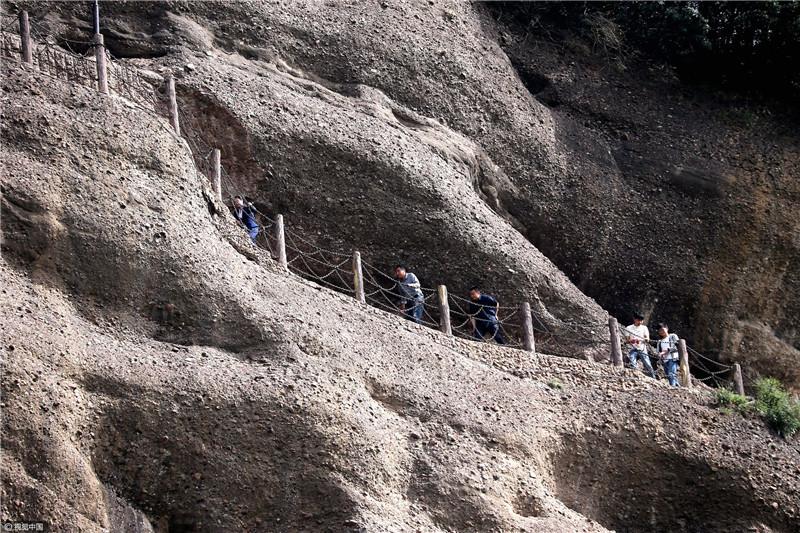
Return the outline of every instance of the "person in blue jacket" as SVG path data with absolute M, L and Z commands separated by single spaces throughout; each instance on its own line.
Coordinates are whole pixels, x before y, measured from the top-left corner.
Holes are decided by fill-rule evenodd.
M 487 294 L 482 294 L 480 287 L 474 286 L 469 291 L 470 302 L 468 311 L 473 329 L 473 336 L 478 339 L 485 340 L 494 340 L 499 344 L 506 344 L 497 316 L 498 304 L 497 300 L 493 297 Z
M 257 237 L 260 229 L 259 225 L 256 220 L 256 212 L 252 202 L 245 202 L 241 196 L 234 196 L 234 208 L 233 213 L 238 222 L 245 227 L 252 241 L 255 243 Z

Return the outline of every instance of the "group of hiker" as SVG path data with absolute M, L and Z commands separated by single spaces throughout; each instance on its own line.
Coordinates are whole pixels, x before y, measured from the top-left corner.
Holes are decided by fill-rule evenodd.
M 469 303 L 467 311 L 473 337 L 480 340 L 493 340 L 500 345 L 507 344 L 497 316 L 498 302 L 493 296 L 483 293 L 480 287 L 474 286 L 469 289 Z M 394 269 L 396 304 L 400 312 L 407 318 L 417 323 L 422 323 L 425 299 L 420 282 L 415 274 L 408 271 L 404 265 L 397 265 Z M 260 231 L 260 227 L 257 221 L 257 211 L 252 202 L 240 196 L 234 196 L 232 212 L 236 220 L 247 232 L 250 238 L 255 242 Z
M 658 339 L 652 342 L 650 338 L 649 329 L 643 324 L 644 316 L 640 313 L 634 313 L 632 324 L 625 328 L 626 340 L 630 348 L 628 355 L 629 365 L 636 370 L 638 359 L 642 361 L 644 372 L 652 378 L 657 379 L 656 373 L 652 364 L 648 347 L 654 342 L 656 354 L 662 365 L 670 385 L 678 388 L 678 374 L 679 358 L 678 343 L 679 339 L 677 335 L 669 332 L 669 326 L 665 323 L 658 323 Z
M 467 312 L 473 337 L 479 340 L 493 340 L 500 345 L 507 344 L 497 315 L 499 303 L 493 296 L 483 293 L 480 287 L 474 286 L 469 289 L 469 302 Z M 397 306 L 407 319 L 421 324 L 424 308 L 425 298 L 418 277 L 403 265 L 397 265 L 394 269 L 394 277 L 396 281 Z
M 649 346 L 654 343 L 657 355 L 671 386 L 678 387 L 678 336 L 670 332 L 667 323 L 658 324 L 658 340 L 651 341 L 648 327 L 643 324 L 644 316 L 635 312 L 632 324 L 625 328 L 626 340 L 630 348 L 628 358 L 630 366 L 636 369 L 640 359 L 645 373 L 655 379 L 657 378 L 648 350 Z M 468 290 L 469 302 L 467 310 L 472 336 L 479 340 L 493 340 L 500 345 L 507 344 L 497 315 L 498 303 L 496 298 L 483 292 L 479 286 L 473 286 Z M 403 265 L 397 265 L 394 269 L 396 304 L 400 312 L 408 319 L 417 323 L 422 323 L 425 299 L 419 279 Z M 233 215 L 246 230 L 254 243 L 261 229 L 256 218 L 256 210 L 253 204 L 240 196 L 234 196 Z

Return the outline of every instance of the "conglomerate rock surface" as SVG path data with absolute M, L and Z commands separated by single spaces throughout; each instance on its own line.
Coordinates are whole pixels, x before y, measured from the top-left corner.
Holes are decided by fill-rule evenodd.
M 104 5 L 104 33 L 114 54 L 141 58 L 148 66 L 192 67 L 179 85 L 190 134 L 221 147 L 236 186 L 325 244 L 344 250 L 363 248 L 382 269 L 399 261 L 409 263 L 430 287 L 442 282 L 459 293 L 477 281 L 510 305 L 529 299 L 538 318 L 564 337 L 581 324 L 581 337 L 602 335 L 603 312 L 590 301 L 581 299 L 540 254 L 544 253 L 585 293 L 623 320 L 639 308 L 651 322 L 666 320 L 693 346 L 724 361 L 742 361 L 748 374 L 772 374 L 797 387 L 800 245 L 797 113 L 773 106 L 733 100 L 679 84 L 669 73 L 632 58 L 624 65 L 595 53 L 580 39 L 543 28 L 518 27 L 502 5 L 461 2 L 334 2 L 129 2 Z M 49 28 L 65 37 L 80 38 L 88 29 L 84 6 L 68 3 L 32 3 L 32 9 Z M 548 348 L 580 356 L 581 349 Z
M 798 527 L 798 448 L 771 436 L 759 421 L 716 412 L 707 389 L 675 390 L 629 371 L 613 372 L 608 365 L 517 351 L 459 340 L 407 322 L 277 270 L 268 255 L 249 246 L 228 215 L 215 214 L 205 179 L 197 174 L 186 143 L 172 134 L 162 118 L 143 112 L 118 96 L 107 97 L 10 65 L 4 76 L 2 326 L 3 372 L 3 520 L 44 520 L 60 531 L 210 531 L 234 528 L 250 531 L 468 531 L 737 530 L 790 531 Z
M 796 442 L 778 440 L 758 421 L 721 413 L 704 387 L 676 391 L 629 371 L 614 372 L 609 366 L 452 339 L 280 271 L 264 251 L 252 247 L 215 202 L 186 142 L 172 134 L 164 120 L 115 95 L 108 96 L 3 62 L 2 297 L 3 520 L 45 520 L 57 531 L 487 531 L 796 530 L 800 524 L 800 453 Z M 402 257 L 427 279 L 457 287 L 482 279 L 505 299 L 528 297 L 546 325 L 556 330 L 579 323 L 595 328 L 606 315 L 529 242 L 523 213 L 513 213 L 502 198 L 527 197 L 563 169 L 565 153 L 555 139 L 550 112 L 522 91 L 479 9 L 467 4 L 252 4 L 131 2 L 108 5 L 108 41 L 113 53 L 136 56 L 140 66 L 184 68 L 177 85 L 188 137 L 222 148 L 233 184 L 322 244 L 362 248 L 384 266 Z M 83 15 L 75 4 L 31 4 L 31 12 L 56 33 L 70 35 Z M 443 18 L 436 25 L 422 15 L 431 11 Z

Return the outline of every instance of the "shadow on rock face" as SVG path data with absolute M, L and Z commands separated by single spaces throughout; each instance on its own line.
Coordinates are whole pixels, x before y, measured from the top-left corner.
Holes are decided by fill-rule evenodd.
M 793 526 L 767 509 L 766 504 L 754 500 L 745 471 L 738 476 L 728 470 L 719 470 L 707 461 L 685 455 L 635 435 L 619 433 L 584 433 L 565 437 L 564 448 L 553 457 L 553 464 L 556 495 L 565 505 L 611 529 L 622 532 L 645 531 L 739 531 L 768 526 L 770 531 L 790 531 Z
M 196 532 L 232 528 L 249 531 L 296 530 L 343 530 L 353 518 L 355 504 L 340 483 L 324 468 L 325 452 L 333 446 L 319 429 L 290 407 L 280 405 L 280 390 L 272 400 L 231 402 L 196 394 L 177 395 L 153 400 L 153 396 L 132 390 L 120 394 L 122 385 L 90 378 L 88 385 L 117 396 L 103 414 L 94 431 L 98 438 L 91 460 L 99 477 L 120 496 L 147 515 L 156 532 Z

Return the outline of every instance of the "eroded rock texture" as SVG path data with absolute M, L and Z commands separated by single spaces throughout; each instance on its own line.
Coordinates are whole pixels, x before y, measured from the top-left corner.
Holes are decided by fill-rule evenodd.
M 501 6 L 450 2 L 166 3 L 130 3 L 108 6 L 106 35 L 110 50 L 122 56 L 151 58 L 173 66 L 192 65 L 182 97 L 195 135 L 222 146 L 238 186 L 331 246 L 369 249 L 374 262 L 385 268 L 399 260 L 410 263 L 430 286 L 443 282 L 458 291 L 478 281 L 510 303 L 528 299 L 547 327 L 572 338 L 602 331 L 603 313 L 589 301 L 576 305 L 577 293 L 538 251 L 554 262 L 585 293 L 625 321 L 633 309 L 643 310 L 650 321 L 666 320 L 695 347 L 726 362 L 743 361 L 747 373 L 772 373 L 794 385 L 797 381 L 798 251 L 798 149 L 795 114 L 710 96 L 631 60 L 625 70 L 568 35 L 542 35 L 514 25 Z M 39 12 L 53 30 L 72 36 L 87 16 L 76 6 L 54 3 Z M 580 355 L 584 348 L 570 346 L 564 354 Z
M 171 134 L 164 119 L 144 112 L 118 96 L 105 97 L 7 62 L 3 66 L 2 296 L 3 400 L 3 520 L 43 519 L 63 531 L 411 531 L 796 530 L 799 522 L 798 445 L 775 439 L 759 421 L 718 413 L 706 388 L 675 391 L 630 371 L 612 372 L 608 365 L 498 348 L 446 337 L 279 271 L 265 252 L 252 248 L 227 214 L 219 215 L 185 141 Z M 578 192 L 604 197 L 604 187 L 583 180 L 568 181 L 571 153 L 557 135 L 560 118 L 530 96 L 497 43 L 496 29 L 482 7 L 466 4 L 320 4 L 130 3 L 107 6 L 108 47 L 155 71 L 164 66 L 183 68 L 179 94 L 189 137 L 221 147 L 234 184 L 289 219 L 320 244 L 364 247 L 380 262 L 413 261 L 424 278 L 461 286 L 481 277 L 506 299 L 526 296 L 553 329 L 603 322 L 606 315 L 530 243 L 572 238 L 577 248 L 585 236 L 553 229 Z M 55 32 L 70 36 L 83 12 L 67 3 L 33 5 L 31 10 Z M 599 202 L 586 216 L 584 231 L 613 235 Z

